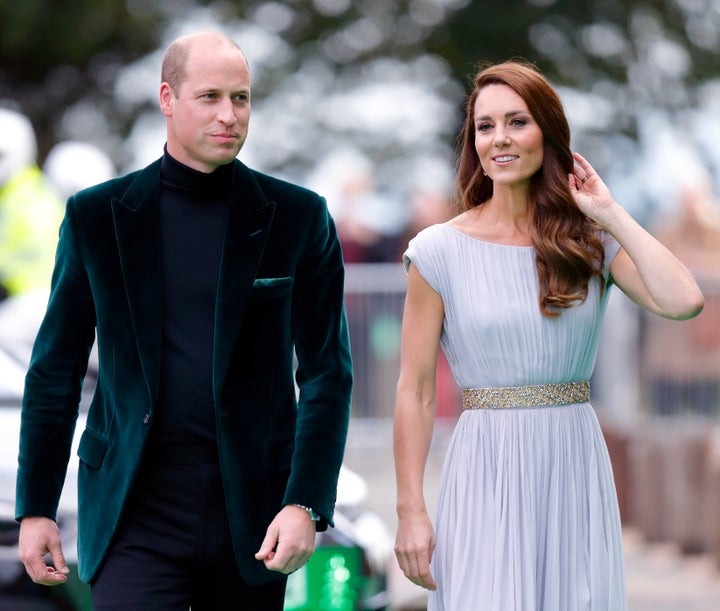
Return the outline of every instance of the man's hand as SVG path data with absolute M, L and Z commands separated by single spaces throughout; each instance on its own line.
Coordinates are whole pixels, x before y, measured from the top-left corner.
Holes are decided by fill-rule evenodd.
M 58 585 L 66 582 L 69 571 L 62 551 L 59 530 L 55 521 L 45 517 L 24 517 L 21 522 L 19 538 L 19 557 L 32 581 L 38 584 L 50 586 Z M 46 566 L 44 557 L 50 553 L 53 566 Z
M 297 506 L 286 505 L 277 515 L 268 528 L 260 549 L 255 556 L 257 560 L 263 561 L 267 569 L 287 574 L 291 573 L 306 564 L 315 549 L 315 543 L 316 525 L 305 510 Z

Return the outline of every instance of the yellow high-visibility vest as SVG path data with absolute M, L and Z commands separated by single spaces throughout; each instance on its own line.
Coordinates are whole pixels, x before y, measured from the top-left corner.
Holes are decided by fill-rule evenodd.
M 0 190 L 0 283 L 11 296 L 33 289 L 49 287 L 53 268 L 59 228 L 64 212 L 64 202 L 37 166 L 30 166 L 14 175 Z

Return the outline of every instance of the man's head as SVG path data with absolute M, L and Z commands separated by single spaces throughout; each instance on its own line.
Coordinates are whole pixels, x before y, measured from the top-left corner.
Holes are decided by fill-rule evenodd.
M 250 75 L 246 58 L 236 43 L 224 35 L 213 32 L 203 32 L 180 37 L 169 46 L 163 60 L 160 93 L 160 107 L 167 120 L 167 145 L 169 154 L 182 163 L 202 172 L 211 172 L 220 166 L 231 162 L 237 155 L 247 136 L 250 113 Z

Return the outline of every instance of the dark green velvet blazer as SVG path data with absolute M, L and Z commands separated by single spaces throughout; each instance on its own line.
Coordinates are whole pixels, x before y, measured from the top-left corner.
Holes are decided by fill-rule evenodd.
M 235 160 L 233 198 L 230 206 L 217 292 L 213 362 L 213 393 L 221 466 L 229 519 L 238 565 L 248 583 L 261 584 L 278 577 L 253 558 L 270 522 L 285 503 L 297 503 L 314 508 L 322 517 L 319 528 L 332 524 L 338 475 L 343 455 L 349 419 L 352 380 L 348 333 L 343 303 L 344 273 L 340 245 L 324 200 L 313 192 L 254 171 Z M 70 454 L 81 390 L 93 341 L 97 338 L 99 377 L 79 446 L 79 574 L 84 581 L 91 581 L 100 567 L 116 529 L 150 431 L 158 399 L 161 340 L 161 298 L 159 252 L 159 160 L 145 169 L 82 191 L 70 198 L 61 230 L 48 307 L 35 343 L 22 406 L 16 516 L 55 516 Z

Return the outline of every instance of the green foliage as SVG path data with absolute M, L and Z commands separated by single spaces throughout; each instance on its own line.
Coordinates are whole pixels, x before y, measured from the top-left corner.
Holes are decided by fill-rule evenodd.
M 506 0 L 495 3 L 472 1 L 442 25 L 431 40 L 431 49 L 450 60 L 456 78 L 464 81 L 480 61 L 499 61 L 519 56 L 536 63 L 546 75 L 559 84 L 584 88 L 592 87 L 598 79 L 607 79 L 621 85 L 631 83 L 635 68 L 642 70 L 675 71 L 668 64 L 684 55 L 687 65 L 675 78 L 690 89 L 717 75 L 720 70 L 720 56 L 717 52 L 720 42 L 720 12 L 716 3 L 706 0 Z M 670 58 L 671 46 L 676 46 L 677 55 Z M 664 104 L 662 96 L 655 101 Z
M 157 15 L 128 11 L 129 4 L 122 0 L 68 0 L 61 3 L 44 0 L 0 0 L 0 103 L 15 107 L 30 117 L 36 128 L 41 158 L 49 149 L 56 139 L 55 128 L 61 115 L 67 107 L 88 96 L 92 98 L 110 94 L 114 78 L 122 64 L 156 47 L 160 21 Z

